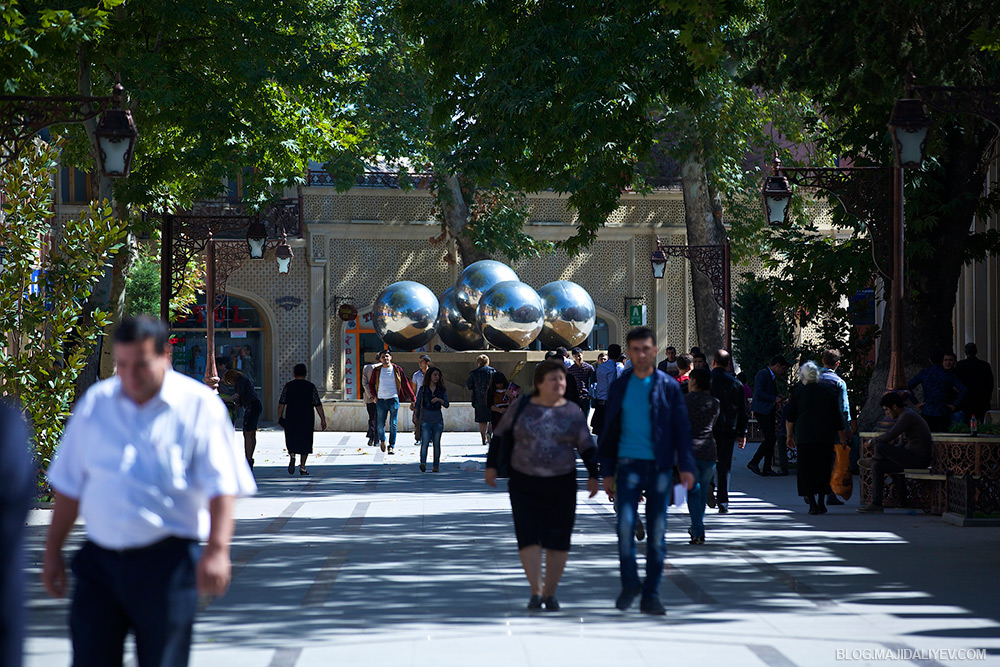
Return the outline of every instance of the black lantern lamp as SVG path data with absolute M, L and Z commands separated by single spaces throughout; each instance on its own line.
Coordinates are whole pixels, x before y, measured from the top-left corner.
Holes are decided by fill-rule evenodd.
M 776 151 L 771 168 L 771 175 L 766 178 L 762 190 L 762 195 L 765 213 L 768 224 L 774 226 L 785 225 L 787 221 L 789 205 L 792 195 L 788 180 L 781 172 L 781 163 Z
M 250 224 L 247 233 L 247 242 L 249 249 L 249 254 L 252 259 L 259 259 L 263 258 L 267 243 L 267 230 L 264 224 L 258 220 Z
M 103 113 L 95 131 L 100 157 L 102 174 L 110 178 L 122 178 L 128 176 L 138 133 L 131 111 L 121 107 L 123 88 L 120 82 L 114 85 L 112 108 Z
M 654 279 L 663 279 L 665 275 L 665 271 L 667 266 L 667 258 L 662 249 L 658 248 L 652 253 L 651 260 L 653 275 Z
M 275 251 L 275 256 L 278 267 L 278 274 L 288 274 L 290 270 L 290 265 L 294 255 L 291 248 L 287 243 L 283 235 L 282 241 Z

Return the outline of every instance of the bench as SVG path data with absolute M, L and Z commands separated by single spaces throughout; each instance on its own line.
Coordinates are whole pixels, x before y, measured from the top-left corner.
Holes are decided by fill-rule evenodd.
M 921 499 L 920 506 L 927 512 L 940 515 L 944 512 L 947 506 L 946 486 L 948 477 L 947 473 L 937 472 L 931 467 L 926 468 L 904 469 L 903 473 L 906 483 L 908 497 Z

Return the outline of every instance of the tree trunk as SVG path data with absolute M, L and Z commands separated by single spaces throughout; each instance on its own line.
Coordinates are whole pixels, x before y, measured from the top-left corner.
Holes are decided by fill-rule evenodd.
M 905 373 L 908 379 L 930 364 L 929 358 L 934 351 L 953 351 L 955 346 L 952 315 L 971 225 L 982 194 L 986 176 L 986 162 L 982 159 L 990 150 L 997 137 L 996 131 L 989 127 L 976 135 L 957 135 L 948 142 L 948 150 L 941 158 L 941 169 L 923 174 L 921 184 L 911 184 L 908 193 L 912 195 L 918 187 L 928 192 L 949 193 L 926 203 L 916 200 L 905 209 L 909 217 L 924 224 L 906 224 L 906 248 L 931 248 L 930 252 L 906 252 L 906 274 L 902 344 Z M 859 425 L 862 430 L 870 430 L 882 415 L 879 403 L 885 391 L 890 353 L 890 314 L 887 309 L 879 344 L 879 357 L 870 382 L 867 400 L 860 414 Z M 931 225 L 919 219 L 924 216 L 936 218 Z
M 470 211 L 457 174 L 447 174 L 439 172 L 435 175 L 438 185 L 438 200 L 441 207 L 444 224 L 448 237 L 454 241 L 458 256 L 462 266 L 466 266 L 479 260 L 488 259 L 487 255 L 478 249 L 467 236 L 462 233 L 470 218 Z
M 682 164 L 681 172 L 688 245 L 722 245 L 725 239 L 725 232 L 722 222 L 722 208 L 720 195 L 709 187 L 703 151 L 699 148 L 691 152 Z M 710 278 L 692 265 L 692 284 L 698 344 L 703 350 L 712 351 L 726 347 L 725 322 L 725 312 L 715 299 Z

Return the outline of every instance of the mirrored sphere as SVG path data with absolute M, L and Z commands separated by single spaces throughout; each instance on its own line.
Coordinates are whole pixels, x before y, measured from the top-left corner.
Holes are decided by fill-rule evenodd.
M 544 316 L 542 300 L 534 290 L 526 284 L 516 281 L 507 281 L 496 284 L 483 295 L 480 301 L 477 316 L 477 321 L 487 341 L 494 346 L 503 350 L 521 349 L 533 342 L 543 328 Z
M 596 308 L 590 295 L 582 286 L 570 281 L 554 281 L 543 286 L 537 293 L 543 302 L 544 314 L 544 324 L 538 339 L 544 349 L 554 349 L 561 346 L 571 348 L 580 345 L 590 336 L 596 321 Z
M 451 287 L 443 293 L 440 300 L 440 306 L 437 324 L 437 333 L 443 343 L 455 350 L 462 351 L 484 349 L 486 344 L 478 325 L 466 320 L 458 309 L 455 299 L 455 288 Z
M 413 350 L 430 342 L 436 334 L 436 322 L 439 310 L 438 300 L 431 290 L 421 284 L 410 281 L 401 281 L 390 285 L 378 296 L 373 306 L 372 318 L 376 334 L 392 348 L 404 350 Z
M 502 282 L 511 281 L 517 282 L 518 278 L 515 272 L 508 266 L 500 262 L 491 260 L 483 260 L 471 264 L 462 271 L 455 286 L 455 299 L 460 312 L 465 319 L 470 322 L 476 322 L 478 305 L 483 294 L 495 285 Z

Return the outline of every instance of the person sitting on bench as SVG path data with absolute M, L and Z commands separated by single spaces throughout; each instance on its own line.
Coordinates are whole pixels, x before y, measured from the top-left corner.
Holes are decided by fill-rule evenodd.
M 925 420 L 911 408 L 907 408 L 901 395 L 891 392 L 883 396 L 880 403 L 888 417 L 895 420 L 893 428 L 872 440 L 874 459 L 861 459 L 858 466 L 872 469 L 872 504 L 856 510 L 860 513 L 883 513 L 883 499 L 884 477 L 886 473 L 898 473 L 911 468 L 925 468 L 930 465 L 932 450 L 932 439 L 931 432 Z M 898 437 L 902 440 L 901 444 L 892 444 Z

